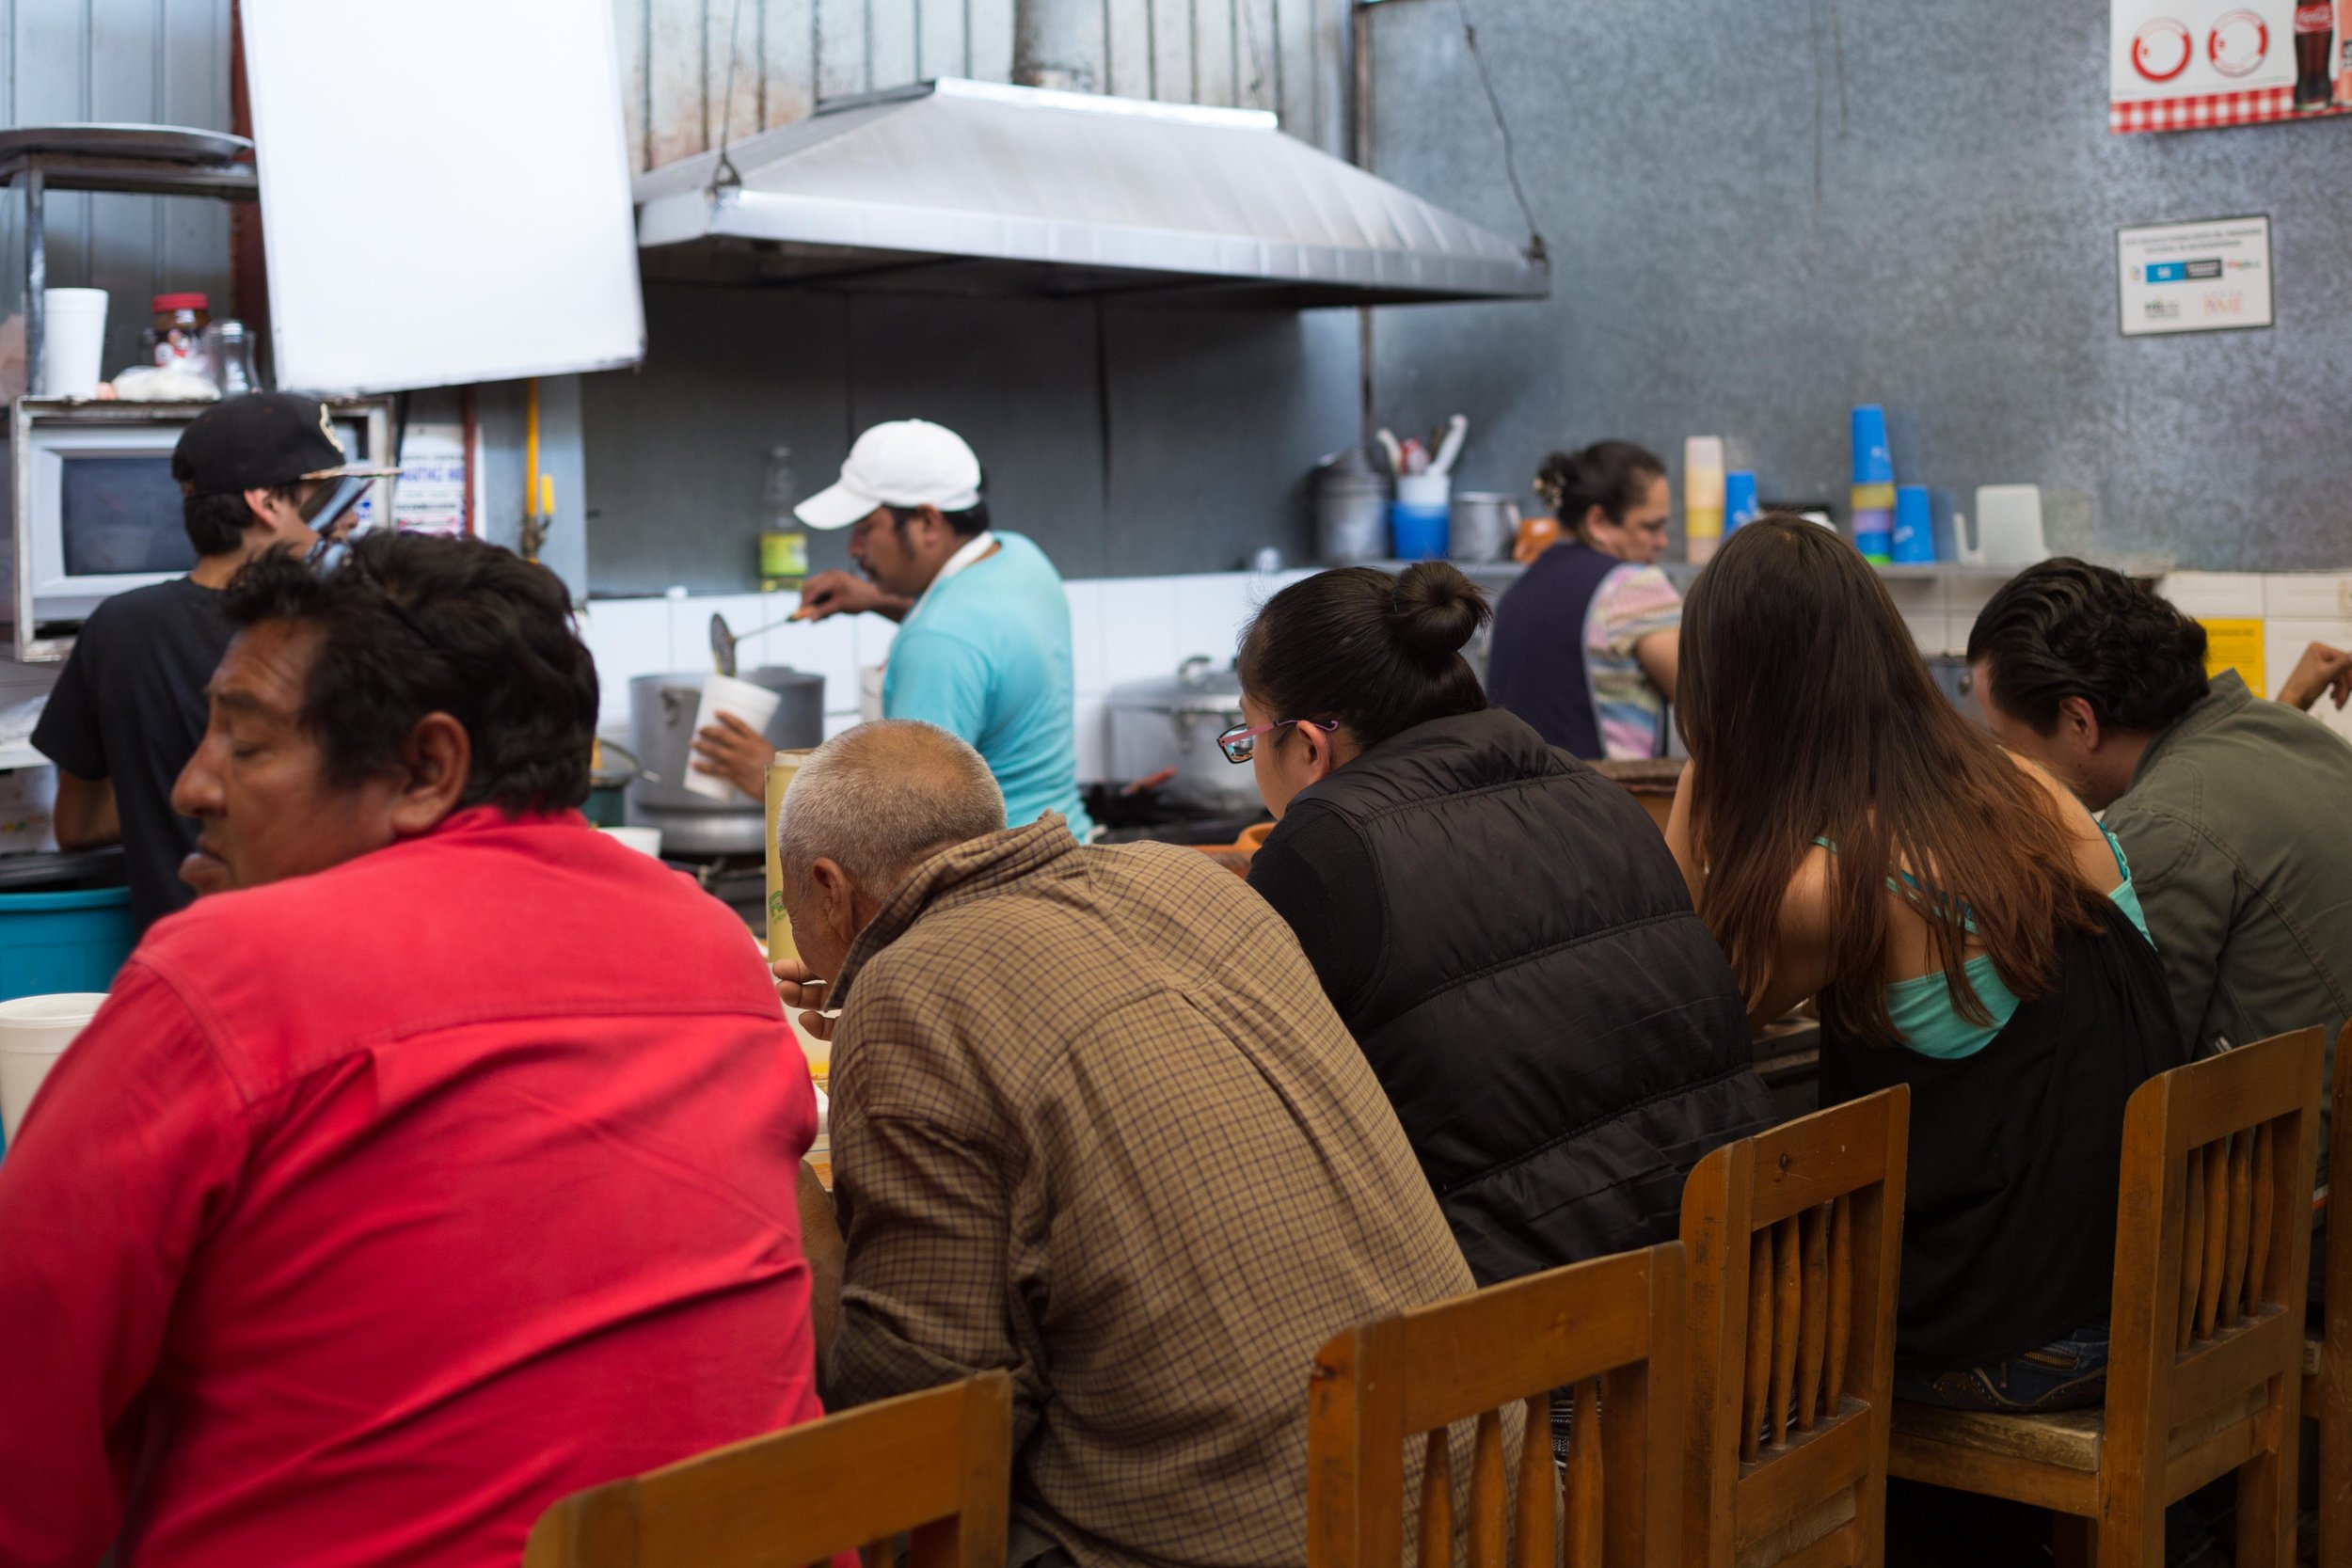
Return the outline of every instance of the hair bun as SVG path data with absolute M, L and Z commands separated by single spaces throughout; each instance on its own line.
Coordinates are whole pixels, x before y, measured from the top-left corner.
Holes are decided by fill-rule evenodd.
M 1422 562 L 1406 568 L 1398 578 L 1391 598 L 1391 624 L 1397 642 L 1408 653 L 1432 660 L 1448 658 L 1458 653 L 1491 614 L 1491 608 L 1484 594 L 1454 565 L 1444 562 Z

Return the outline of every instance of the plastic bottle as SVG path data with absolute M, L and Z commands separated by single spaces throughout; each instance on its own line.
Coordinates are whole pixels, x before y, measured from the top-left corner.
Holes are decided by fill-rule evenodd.
M 1725 493 L 1724 445 L 1720 436 L 1694 436 L 1686 438 L 1684 459 L 1684 525 L 1690 563 L 1701 566 L 1710 560 L 1723 540 Z
M 798 498 L 789 447 L 779 445 L 771 450 L 763 493 L 763 525 L 759 539 L 759 567 L 762 592 L 799 591 L 808 575 L 807 538 L 792 510 Z

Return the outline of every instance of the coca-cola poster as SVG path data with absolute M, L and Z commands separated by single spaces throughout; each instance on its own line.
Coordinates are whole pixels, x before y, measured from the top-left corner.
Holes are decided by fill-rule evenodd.
M 2110 128 L 2117 133 L 2184 130 L 2286 120 L 2352 112 L 2352 56 L 2344 12 L 2352 9 L 2352 0 L 2111 0 Z

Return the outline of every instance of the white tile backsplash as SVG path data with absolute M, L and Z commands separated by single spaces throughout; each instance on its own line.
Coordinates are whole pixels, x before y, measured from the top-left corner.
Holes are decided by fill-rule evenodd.
M 855 617 L 834 616 L 820 621 L 792 624 L 772 629 L 756 641 L 756 657 L 752 644 L 745 644 L 740 656 L 742 667 L 783 666 L 822 676 L 825 682 L 823 704 L 826 712 L 854 712 L 857 705 Z
M 2268 574 L 2264 579 L 2265 612 L 2268 617 L 2305 620 L 2352 620 L 2352 573 Z
M 2352 617 L 2336 619 L 2270 618 L 2265 625 L 2265 690 L 2256 695 L 2274 696 L 2311 642 L 2318 641 L 2339 649 L 2352 649 Z M 2330 697 L 2323 694 L 2308 711 L 2331 728 L 2352 740 L 2352 708 L 2336 709 Z
M 1200 654 L 1230 660 L 1240 633 L 1272 594 L 1314 573 L 1307 567 L 1270 575 L 1239 573 L 1077 580 L 1065 583 L 1071 608 L 1080 777 L 1099 780 L 1108 768 L 1108 693 L 1118 683 L 1172 675 L 1183 658 Z M 749 595 L 596 601 L 582 621 L 607 690 L 599 723 L 627 723 L 627 679 L 633 674 L 704 666 L 707 618 L 716 610 L 742 632 L 780 609 L 776 596 Z M 745 641 L 740 656 L 744 669 L 777 663 L 825 675 L 828 737 L 856 721 L 859 671 L 883 663 L 898 627 L 882 617 L 860 614 L 779 628 Z M 1995 578 L 1893 579 L 1887 584 L 1922 654 L 1959 653 L 1983 602 L 2001 585 Z M 2307 641 L 2335 636 L 2352 640 L 2352 616 L 2271 624 L 2273 687 Z M 2177 574 L 2199 602 L 2259 606 L 2265 580 L 2257 575 Z M 2330 721 L 2352 736 L 2352 715 L 2336 715 Z
M 1122 682 L 1172 674 L 1182 656 L 1178 644 L 1176 578 L 1103 579 L 1101 583 L 1102 675 L 1099 689 L 1105 691 Z
M 1949 618 L 1939 610 L 1904 610 L 1901 614 L 1917 648 L 1922 654 L 1931 656 L 1958 652 L 1952 641 Z
M 1241 630 L 1256 610 L 1251 575 L 1237 573 L 1182 577 L 1173 579 L 1175 613 L 1174 626 L 1179 661 L 1200 655 L 1209 656 L 1219 666 L 1232 662 Z
M 1075 696 L 1082 699 L 1102 694 L 1106 688 L 1103 652 L 1104 624 L 1102 607 L 1102 582 L 1089 579 L 1064 583 L 1071 614 Z
M 2199 572 L 2174 572 L 2157 583 L 2158 592 L 2185 613 L 2196 619 L 2262 618 L 2265 614 L 2265 579 L 2258 574 Z
M 876 614 L 860 614 L 850 618 L 853 630 L 856 667 L 861 671 L 882 665 L 898 628 L 898 623 Z M 854 693 L 849 706 L 855 707 Z M 833 705 L 833 700 L 828 698 L 829 706 Z
M 670 654 L 670 605 L 662 599 L 612 599 L 593 601 L 580 615 L 582 635 L 596 664 L 600 689 L 598 727 L 627 729 L 628 718 L 628 684 L 636 675 L 662 673 L 668 668 Z

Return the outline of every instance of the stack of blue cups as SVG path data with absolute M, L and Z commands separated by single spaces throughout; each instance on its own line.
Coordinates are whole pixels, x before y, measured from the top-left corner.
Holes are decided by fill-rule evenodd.
M 1865 559 L 1881 565 L 1891 562 L 1896 500 L 1893 467 L 1884 410 L 1882 405 L 1867 404 L 1853 407 L 1851 425 L 1852 474 L 1851 520 L 1853 543 Z
M 1732 471 L 1725 474 L 1724 521 L 1726 533 L 1736 531 L 1742 526 L 1755 520 L 1761 515 L 1758 499 L 1757 476 L 1752 471 Z
M 1923 485 L 1906 484 L 1897 487 L 1892 541 L 1892 561 L 1899 564 L 1930 564 L 1937 561 L 1929 488 Z

